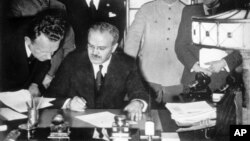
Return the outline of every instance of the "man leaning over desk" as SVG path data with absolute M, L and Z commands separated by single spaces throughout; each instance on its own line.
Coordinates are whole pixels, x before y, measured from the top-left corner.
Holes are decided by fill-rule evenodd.
M 57 98 L 54 105 L 57 106 L 70 109 L 76 111 L 81 111 L 87 108 L 92 109 L 116 109 L 125 107 L 124 110 L 128 112 L 129 117 L 133 120 L 140 120 L 142 116 L 142 112 L 146 110 L 147 106 L 147 102 L 149 97 L 142 83 L 141 76 L 138 70 L 134 59 L 131 58 L 122 53 L 115 52 L 118 45 L 119 33 L 118 29 L 114 26 L 107 23 L 102 22 L 91 26 L 88 32 L 88 37 L 87 52 L 76 50 L 66 58 L 60 67 L 46 94 L 48 96 Z M 130 101 L 128 105 L 125 105 L 124 97 L 127 94 Z

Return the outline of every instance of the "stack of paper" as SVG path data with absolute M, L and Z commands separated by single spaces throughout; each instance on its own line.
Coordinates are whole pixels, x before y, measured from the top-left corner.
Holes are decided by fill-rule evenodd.
M 193 126 L 200 123 L 202 121 L 210 119 L 215 119 L 216 117 L 216 108 L 215 108 L 211 106 L 205 101 L 200 101 L 200 102 L 182 103 L 167 103 L 166 106 L 169 110 L 171 113 L 171 118 L 175 120 L 178 126 Z

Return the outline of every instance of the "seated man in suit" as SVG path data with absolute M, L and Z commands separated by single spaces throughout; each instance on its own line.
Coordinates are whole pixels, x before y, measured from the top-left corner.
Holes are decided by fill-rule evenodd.
M 142 111 L 146 109 L 149 96 L 148 96 L 142 83 L 141 77 L 138 71 L 135 60 L 122 53 L 115 52 L 118 45 L 119 32 L 117 28 L 109 23 L 102 22 L 94 25 L 89 29 L 88 38 L 87 53 L 83 48 L 82 52 L 78 51 L 74 51 L 71 55 L 70 53 L 63 62 L 51 83 L 46 94 L 51 97 L 56 97 L 57 99 L 53 105 L 77 111 L 81 111 L 86 108 L 116 109 L 124 107 L 126 103 L 123 99 L 127 93 L 130 102 L 124 109 L 132 120 L 140 120 L 142 116 Z
M 46 12 L 39 14 L 28 24 L 20 26 L 15 34 L 11 36 L 10 40 L 6 43 L 2 51 L 2 78 L 2 82 L 1 91 L 8 91 L 22 89 L 27 89 L 32 93 L 38 86 L 42 84 L 42 81 L 50 68 L 50 60 L 54 52 L 58 50 L 60 42 L 64 37 L 66 22 L 59 14 L 51 12 Z

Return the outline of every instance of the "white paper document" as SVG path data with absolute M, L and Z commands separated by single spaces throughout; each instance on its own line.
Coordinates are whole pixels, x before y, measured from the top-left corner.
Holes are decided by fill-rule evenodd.
M 99 113 L 95 113 L 86 115 L 76 116 L 76 118 L 88 123 L 89 123 L 97 127 L 104 128 L 108 128 L 112 127 L 112 124 L 114 121 L 115 114 L 108 112 L 101 112 Z
M 6 120 L 10 121 L 14 120 L 23 119 L 27 118 L 27 115 L 21 114 L 8 108 L 0 108 L 0 116 L 4 118 Z
M 17 91 L 11 92 L 4 92 L 0 93 L 0 101 L 1 101 L 6 105 L 15 110 L 18 112 L 27 112 L 27 101 L 30 105 L 31 101 L 31 95 L 28 90 L 23 90 L 25 89 Z M 36 100 L 38 101 L 42 100 L 41 101 L 39 108 L 40 109 L 47 107 L 52 106 L 51 101 L 55 100 L 55 98 L 45 98 L 37 97 Z
M 165 132 L 161 133 L 161 135 L 162 141 L 180 141 L 180 137 L 179 137 L 178 133 L 174 132 Z

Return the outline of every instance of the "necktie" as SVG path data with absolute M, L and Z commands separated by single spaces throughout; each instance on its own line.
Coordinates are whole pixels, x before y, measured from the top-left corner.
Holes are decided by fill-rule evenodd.
M 91 16 L 94 20 L 96 16 L 96 10 L 97 10 L 93 2 L 93 0 L 90 1 L 90 6 Z
M 104 136 L 102 132 L 102 128 L 96 128 L 98 133 L 99 133 L 99 137 L 101 140 Z
M 103 82 L 103 78 L 104 79 L 102 74 L 101 71 L 103 67 L 102 65 L 99 65 L 99 71 L 97 72 L 96 79 L 96 89 L 99 96 L 99 93 Z

